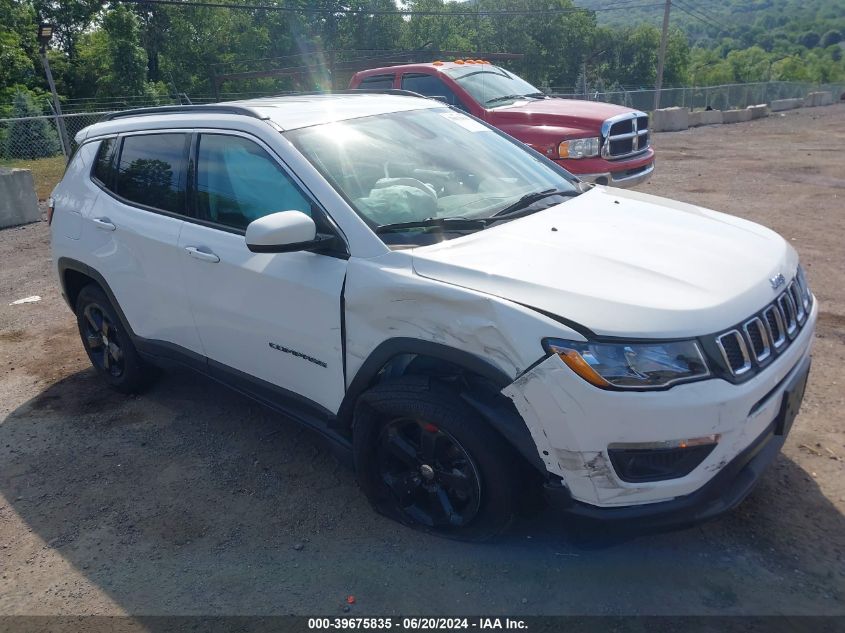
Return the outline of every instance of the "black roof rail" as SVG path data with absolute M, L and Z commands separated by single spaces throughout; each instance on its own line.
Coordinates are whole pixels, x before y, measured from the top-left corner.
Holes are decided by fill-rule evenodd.
M 422 98 L 430 98 L 422 94 L 402 89 L 387 88 L 383 89 L 371 88 L 359 88 L 357 89 L 342 89 L 336 90 L 314 91 L 293 92 L 276 95 L 270 95 L 263 97 L 256 97 L 257 100 L 288 97 L 330 95 L 337 94 L 343 95 L 354 94 L 386 94 L 402 96 L 410 96 Z
M 257 113 L 253 108 L 237 105 L 215 104 L 196 104 L 198 105 L 159 106 L 133 109 L 115 112 L 105 116 L 102 120 L 105 121 L 126 117 L 162 114 L 205 113 L 228 114 L 234 114 L 247 116 L 259 119 L 265 119 L 269 117 Z
M 386 94 L 402 96 L 410 96 L 422 98 L 430 98 L 419 93 L 407 90 L 391 88 L 389 89 L 363 88 L 358 88 L 356 89 L 347 89 L 335 91 L 332 93 L 347 94 L 366 93 L 375 94 Z

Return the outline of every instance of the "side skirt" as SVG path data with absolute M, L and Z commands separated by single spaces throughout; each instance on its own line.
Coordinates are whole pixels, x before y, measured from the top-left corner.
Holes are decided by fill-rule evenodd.
M 169 342 L 146 339 L 132 335 L 132 340 L 140 355 L 151 364 L 162 367 L 177 365 L 191 369 L 220 383 L 227 387 L 260 403 L 267 407 L 292 419 L 319 434 L 328 441 L 333 452 L 345 463 L 352 466 L 352 447 L 351 438 L 337 430 L 337 417 L 321 405 L 278 386 L 245 373 Z

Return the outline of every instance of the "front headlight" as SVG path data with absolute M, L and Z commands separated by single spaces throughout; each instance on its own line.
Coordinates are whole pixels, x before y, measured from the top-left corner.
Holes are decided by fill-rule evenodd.
M 574 139 L 561 142 L 558 148 L 559 157 L 563 158 L 578 159 L 599 156 L 601 138 L 583 138 L 581 139 Z
M 658 343 L 627 343 L 577 342 L 552 338 L 543 340 L 544 349 L 549 353 L 557 354 L 569 368 L 585 380 L 600 388 L 642 389 L 665 387 L 678 382 L 702 379 L 710 375 L 705 359 L 697 343 L 693 340 Z

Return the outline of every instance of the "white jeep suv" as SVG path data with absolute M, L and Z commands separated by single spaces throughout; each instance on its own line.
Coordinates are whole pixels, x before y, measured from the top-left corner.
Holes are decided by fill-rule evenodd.
M 501 532 L 532 492 L 542 490 L 576 516 L 667 524 L 689 523 L 713 516 L 740 503 L 780 448 L 801 403 L 818 309 L 792 247 L 774 232 L 745 220 L 636 192 L 586 186 L 551 161 L 486 124 L 432 100 L 393 93 L 314 95 L 123 112 L 87 128 L 76 137 L 79 147 L 53 197 L 52 239 L 55 268 L 92 363 L 109 384 L 124 392 L 143 388 L 156 366 L 174 361 L 188 365 L 302 422 L 350 452 L 361 487 L 378 510 L 408 524 L 463 538 L 478 538 Z

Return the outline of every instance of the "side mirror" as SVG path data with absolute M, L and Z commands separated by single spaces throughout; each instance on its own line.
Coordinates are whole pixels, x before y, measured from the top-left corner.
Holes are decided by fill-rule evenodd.
M 248 249 L 253 252 L 260 253 L 279 253 L 301 251 L 325 246 L 334 237 L 317 234 L 315 222 L 307 215 L 300 211 L 292 210 L 273 213 L 255 220 L 247 226 L 245 238 Z

